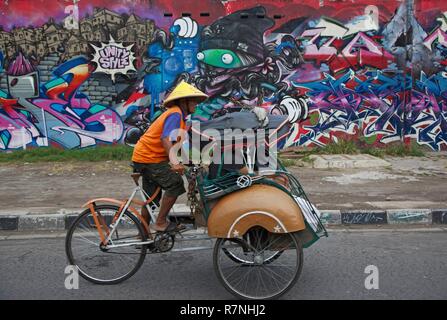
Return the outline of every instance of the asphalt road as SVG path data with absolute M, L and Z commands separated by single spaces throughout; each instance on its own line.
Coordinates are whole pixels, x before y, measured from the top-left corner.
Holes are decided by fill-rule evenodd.
M 324 238 L 304 251 L 304 267 L 300 278 L 295 286 L 283 299 L 447 299 L 447 232 L 369 231 L 348 232 L 344 231 L 335 231 L 330 234 L 330 238 Z M 67 290 L 64 285 L 65 277 L 64 271 L 67 264 L 65 255 L 63 238 L 48 238 L 42 239 L 8 240 L 0 241 L 0 299 L 199 299 L 234 299 L 219 283 L 213 271 L 212 258 L 212 251 L 203 251 L 148 255 L 142 267 L 133 277 L 118 285 L 110 286 L 95 285 L 81 279 L 77 290 Z M 379 273 L 379 289 L 367 290 L 364 285 L 366 277 L 365 268 L 369 265 L 377 266 Z

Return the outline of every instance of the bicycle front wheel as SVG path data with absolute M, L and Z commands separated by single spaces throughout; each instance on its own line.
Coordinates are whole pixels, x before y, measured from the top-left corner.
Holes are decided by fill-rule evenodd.
M 135 274 L 142 264 L 146 256 L 147 245 L 139 245 L 141 242 L 146 240 L 146 236 L 138 219 L 133 215 L 127 211 L 124 213 L 110 239 L 106 246 L 101 244 L 101 238 L 94 218 L 89 209 L 87 209 L 78 216 L 69 229 L 66 238 L 66 253 L 70 264 L 76 266 L 81 276 L 91 282 L 99 284 L 115 284 L 123 281 Z M 104 234 L 110 232 L 109 226 L 114 217 L 118 218 L 119 207 L 112 205 L 97 205 L 95 211 Z

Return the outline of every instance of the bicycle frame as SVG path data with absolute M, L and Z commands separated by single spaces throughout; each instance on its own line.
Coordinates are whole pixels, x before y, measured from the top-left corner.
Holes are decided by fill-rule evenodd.
M 111 238 L 116 229 L 117 226 L 126 211 L 130 206 L 136 194 L 139 192 L 142 200 L 143 200 L 144 204 L 144 205 L 148 211 L 152 221 L 155 221 L 155 216 L 153 212 L 152 208 L 149 207 L 148 203 L 146 203 L 149 197 L 143 189 L 138 185 L 137 185 L 133 191 L 130 197 L 127 201 L 119 214 L 119 216 L 117 220 L 113 222 L 112 221 L 111 227 L 112 227 L 111 231 L 106 239 L 106 243 L 109 243 L 109 240 L 113 246 L 113 242 Z M 143 222 L 143 219 L 140 219 L 141 222 Z M 144 227 L 147 229 L 148 232 L 148 228 Z M 149 231 L 148 234 L 150 234 Z
M 137 217 L 142 224 L 149 237 L 153 238 L 149 230 L 149 226 L 135 208 L 130 205 L 134 203 L 141 206 L 145 206 L 149 214 L 152 221 L 155 221 L 156 217 L 154 213 L 154 208 L 150 204 L 160 191 L 158 188 L 151 198 L 139 185 L 136 180 L 136 186 L 127 200 L 123 201 L 105 198 L 95 199 L 88 202 L 82 207 L 89 207 L 91 213 L 102 243 L 107 248 L 114 248 L 120 246 L 128 246 L 136 244 L 148 244 L 152 242 L 135 242 L 123 245 L 114 245 L 112 237 L 125 212 L 129 211 Z M 120 206 L 119 208 L 118 215 L 114 217 L 112 222 L 108 227 L 105 222 L 101 223 L 95 209 L 95 202 L 99 201 L 111 202 Z M 142 203 L 134 199 L 137 194 L 141 196 Z M 102 226 L 106 227 L 106 233 L 105 235 Z M 111 246 L 106 244 L 111 243 Z

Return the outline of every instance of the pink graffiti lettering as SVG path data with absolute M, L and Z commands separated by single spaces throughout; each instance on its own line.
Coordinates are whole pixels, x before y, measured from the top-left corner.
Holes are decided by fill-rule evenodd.
M 360 31 L 345 47 L 338 56 L 329 63 L 330 67 L 335 73 L 346 69 L 352 66 L 370 66 L 382 69 L 388 65 L 389 60 L 393 60 L 393 56 L 382 48 L 369 37 Z
M 439 28 L 437 28 L 433 33 L 426 37 L 426 38 L 423 43 L 428 49 L 432 51 L 433 48 L 432 47 L 434 42 L 437 43 L 441 44 L 442 46 L 447 47 L 447 34 Z
M 342 32 L 329 32 L 325 27 L 307 30 L 303 32 L 302 37 L 309 38 L 305 51 L 304 58 L 309 60 L 313 60 L 319 63 L 327 63 L 330 69 L 335 73 L 351 68 L 370 66 L 381 69 L 385 68 L 390 61 L 394 60 L 393 56 L 367 35 L 360 31 L 343 47 L 342 41 L 339 37 Z

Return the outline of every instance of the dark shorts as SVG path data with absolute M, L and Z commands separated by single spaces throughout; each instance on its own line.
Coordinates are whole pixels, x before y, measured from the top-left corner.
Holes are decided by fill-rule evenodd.
M 183 179 L 182 179 L 181 175 L 171 170 L 171 168 L 168 162 L 154 163 L 143 164 L 139 163 L 133 162 L 135 172 L 139 172 L 143 174 L 143 189 L 150 197 L 154 192 L 158 185 L 165 191 L 167 195 L 173 197 L 177 197 L 186 192 Z

